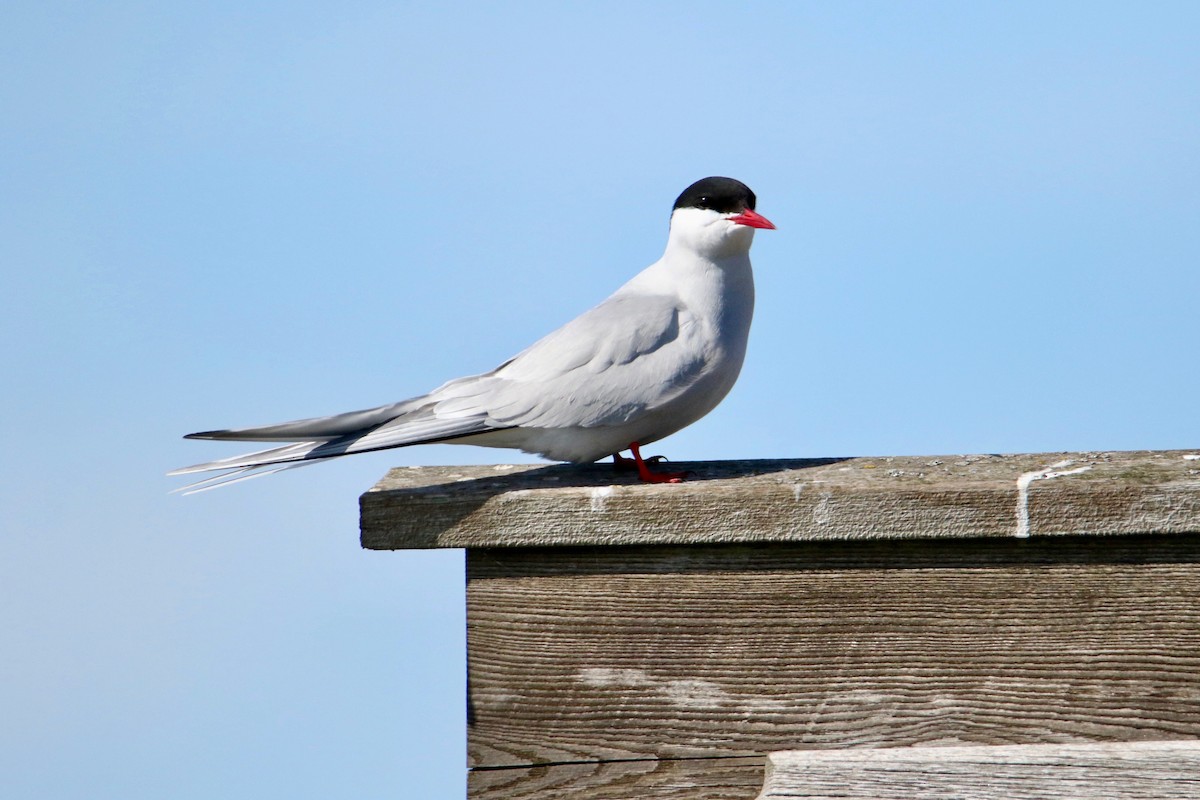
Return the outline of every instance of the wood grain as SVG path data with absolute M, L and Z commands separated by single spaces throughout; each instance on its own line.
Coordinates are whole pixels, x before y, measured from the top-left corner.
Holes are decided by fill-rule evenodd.
M 1123 742 L 1200 737 L 1200 458 L 1192 451 L 709 462 L 675 465 L 694 474 L 682 485 L 644 485 L 603 465 L 395 469 L 361 499 L 361 542 L 366 548 L 468 547 L 468 739 L 472 798 L 751 798 L 759 791 L 759 766 L 768 752 L 796 748 L 814 751 L 925 745 Z
M 472 770 L 469 776 L 468 793 L 473 800 L 624 800 L 631 797 L 640 800 L 750 800 L 758 796 L 763 786 L 765 757 L 639 761 L 625 762 L 590 762 L 544 765 L 507 769 Z
M 1200 796 L 1200 741 L 1126 743 L 1122 744 L 1036 745 L 985 747 L 929 747 L 829 752 L 801 751 L 774 753 L 769 756 L 768 776 L 759 800 L 854 800 L 1046 800 L 1193 800 Z
M 606 465 L 509 466 L 408 468 L 393 470 L 360 500 L 361 543 L 369 549 L 567 545 L 605 545 L 883 539 L 1136 534 L 1200 532 L 1200 461 L 1189 451 L 899 457 L 770 461 L 695 462 L 676 465 L 695 474 L 679 485 L 644 485 Z
M 498 548 L 468 551 L 469 759 L 474 766 L 515 766 L 582 761 L 762 754 L 781 749 L 972 743 L 993 744 L 1200 737 L 1200 536 L 1177 535 L 1113 538 L 815 543 L 678 547 Z

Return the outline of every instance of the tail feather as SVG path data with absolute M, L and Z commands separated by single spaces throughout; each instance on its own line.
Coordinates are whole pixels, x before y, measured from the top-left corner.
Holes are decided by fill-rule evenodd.
M 183 438 L 198 439 L 248 441 L 328 441 L 377 427 L 408 413 L 419 409 L 426 400 L 425 396 L 368 409 L 322 417 L 309 418 L 265 426 L 207 431 L 188 434 Z
M 255 478 L 262 477 L 283 471 L 311 465 L 318 462 L 314 460 L 286 464 L 268 469 L 256 467 L 245 467 L 226 472 L 191 483 L 173 490 L 169 493 L 179 493 L 186 496 L 230 485 Z
M 324 417 L 318 417 L 259 427 L 206 431 L 189 434 L 184 438 L 246 441 L 285 442 L 289 444 L 176 469 L 167 474 L 179 475 L 210 471 L 223 473 L 182 487 L 179 491 L 189 494 L 344 455 L 425 443 L 446 442 L 509 429 L 490 420 L 479 402 L 464 406 L 440 407 L 448 390 L 457 398 L 468 387 L 491 377 L 492 372 L 448 382 L 429 394 L 378 407 Z
M 323 443 L 321 442 L 301 442 L 234 456 L 175 469 L 167 473 L 170 476 L 182 475 L 202 472 L 251 468 L 278 463 L 283 463 L 303 459 L 311 452 Z
M 389 420 L 382 424 L 327 440 L 303 441 L 172 470 L 168 475 L 180 475 L 214 471 L 223 473 L 185 486 L 180 490 L 187 494 L 203 491 L 290 468 L 351 454 L 424 443 L 443 442 L 503 429 L 490 426 L 483 415 L 454 419 L 440 419 L 427 409 L 420 409 L 416 413 Z M 244 429 L 260 431 L 269 429 Z

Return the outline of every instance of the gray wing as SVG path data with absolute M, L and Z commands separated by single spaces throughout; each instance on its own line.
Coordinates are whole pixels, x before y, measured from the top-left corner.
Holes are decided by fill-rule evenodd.
M 226 473 L 181 489 L 200 490 L 336 456 L 422 443 L 441 442 L 517 427 L 550 428 L 606 426 L 624 423 L 673 399 L 701 374 L 710 353 L 694 318 L 679 299 L 663 295 L 618 294 L 548 335 L 492 372 L 450 381 L 427 395 L 370 409 L 267 426 L 191 433 L 188 438 L 254 441 L 289 441 L 293 444 L 178 469 L 171 475 L 220 470 Z
M 414 398 L 409 400 L 368 409 L 328 416 L 311 418 L 264 426 L 207 431 L 188 434 L 183 438 L 198 439 L 248 441 L 284 441 L 293 442 L 301 440 L 327 441 L 349 434 L 373 428 L 419 406 L 423 398 Z
M 431 394 L 436 415 L 443 418 L 483 414 L 494 427 L 583 428 L 622 424 L 673 399 L 700 375 L 709 357 L 708 346 L 693 315 L 677 297 L 631 293 L 616 295 L 547 336 L 492 373 L 446 384 Z

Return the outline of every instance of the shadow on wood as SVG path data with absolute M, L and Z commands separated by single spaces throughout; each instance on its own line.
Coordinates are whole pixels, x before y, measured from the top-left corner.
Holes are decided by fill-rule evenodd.
M 456 467 L 395 469 L 360 500 L 361 545 L 367 549 L 407 549 L 473 545 L 472 534 L 483 532 L 494 533 L 501 522 L 508 533 L 505 544 L 527 543 L 547 538 L 545 509 L 535 507 L 517 508 L 512 499 L 551 496 L 557 514 L 567 511 L 561 505 L 565 490 L 585 489 L 583 509 L 594 510 L 597 501 L 612 496 L 617 487 L 652 490 L 657 488 L 682 494 L 698 491 L 708 482 L 755 478 L 834 464 L 845 459 L 829 459 L 702 462 L 671 462 L 671 469 L 690 473 L 685 484 L 655 487 L 641 484 L 635 473 L 616 470 L 612 464 L 525 466 Z

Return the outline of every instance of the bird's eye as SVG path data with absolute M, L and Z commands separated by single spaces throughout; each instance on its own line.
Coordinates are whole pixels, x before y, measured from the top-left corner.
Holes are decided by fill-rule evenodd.
M 698 204 L 702 207 L 709 205 L 711 201 L 709 196 L 701 196 L 699 199 Z

